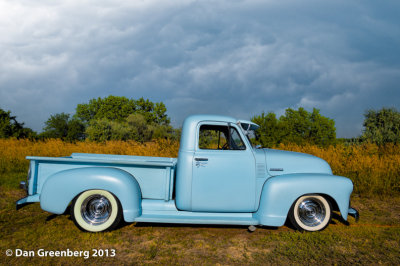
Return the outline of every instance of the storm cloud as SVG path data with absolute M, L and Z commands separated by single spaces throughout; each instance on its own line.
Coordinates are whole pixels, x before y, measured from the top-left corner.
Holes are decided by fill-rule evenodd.
M 197 113 L 216 113 L 247 119 L 254 115 L 271 111 L 281 115 L 286 108 L 319 108 L 323 115 L 335 119 L 339 137 L 352 137 L 361 134 L 364 110 L 371 108 L 399 107 L 400 100 L 400 2 L 394 1 L 271 1 L 39 1 L 0 1 L 0 108 L 9 110 L 28 126 L 40 131 L 49 115 L 62 112 L 73 113 L 77 103 L 84 103 L 93 98 L 117 95 L 136 99 L 142 97 L 164 102 L 175 126 L 179 126 L 186 115 Z

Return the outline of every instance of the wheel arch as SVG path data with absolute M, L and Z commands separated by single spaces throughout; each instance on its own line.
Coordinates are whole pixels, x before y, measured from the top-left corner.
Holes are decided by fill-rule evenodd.
M 331 205 L 333 211 L 340 211 L 339 206 L 336 201 L 333 197 L 327 194 L 322 193 L 318 193 L 320 194 L 316 194 L 322 196 L 328 200 Z
M 64 213 L 69 205 L 82 193 L 86 191 L 95 189 L 108 191 L 114 195 L 121 204 L 123 212 L 123 219 L 127 222 L 132 222 L 137 217 L 141 215 L 141 199 L 142 199 L 140 187 L 134 176 L 127 172 L 118 168 L 104 167 L 86 167 L 80 168 L 70 169 L 58 172 L 45 180 L 40 196 L 40 204 L 42 209 L 51 213 L 60 214 Z
M 289 174 L 269 178 L 264 184 L 261 195 L 259 207 L 256 213 L 252 214 L 254 218 L 258 219 L 260 224 L 271 226 L 282 226 L 287 219 L 290 209 L 297 199 L 305 195 L 319 195 L 325 197 L 330 203 L 333 210 L 339 210 L 342 216 L 346 221 L 348 212 L 350 196 L 353 188 L 353 185 L 350 179 L 344 177 L 325 174 Z

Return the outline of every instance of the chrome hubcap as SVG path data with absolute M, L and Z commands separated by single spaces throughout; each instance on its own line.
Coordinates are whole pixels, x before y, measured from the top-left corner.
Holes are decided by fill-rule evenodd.
M 320 225 L 324 220 L 326 216 L 326 212 L 325 207 L 321 201 L 317 199 L 313 198 L 308 198 L 301 202 L 298 208 L 298 216 L 301 222 L 305 225 L 310 227 L 314 227 Z
M 111 214 L 112 208 L 110 201 L 105 197 L 99 194 L 90 196 L 84 200 L 81 206 L 81 210 L 82 218 L 88 223 L 94 225 L 99 225 L 105 223 L 109 218 Z

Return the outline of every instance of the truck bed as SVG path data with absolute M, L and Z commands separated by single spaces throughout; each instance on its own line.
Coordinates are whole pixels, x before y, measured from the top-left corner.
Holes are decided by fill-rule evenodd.
M 77 161 L 82 162 L 92 162 L 110 164 L 124 164 L 137 165 L 160 166 L 166 166 L 175 167 L 177 160 L 176 158 L 160 157 L 140 156 L 120 155 L 102 154 L 76 153 L 72 153 L 71 156 L 63 157 L 47 157 L 29 156 L 25 159 L 32 160 L 60 161 L 71 162 Z
M 177 162 L 177 158 L 139 156 L 96 154 L 74 153 L 70 156 L 66 157 L 40 157 L 28 156 L 27 159 L 31 160 L 32 174 L 37 175 L 38 181 L 35 192 L 39 194 L 44 183 L 48 177 L 60 171 L 77 168 L 86 167 L 111 167 L 123 170 L 131 174 L 138 182 L 140 186 L 142 194 L 142 198 L 149 199 L 157 199 L 170 200 L 172 199 L 175 168 Z

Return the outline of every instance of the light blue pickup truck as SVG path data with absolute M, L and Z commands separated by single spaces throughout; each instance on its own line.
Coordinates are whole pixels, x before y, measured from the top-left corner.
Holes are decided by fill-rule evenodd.
M 280 227 L 288 220 L 297 229 L 303 231 L 322 231 L 330 222 L 333 211 L 338 211 L 346 222 L 349 214 L 358 220 L 358 212 L 350 206 L 350 198 L 353 188 L 352 181 L 346 177 L 334 176 L 328 163 L 317 157 L 305 154 L 257 147 L 251 143 L 258 125 L 248 121 L 239 121 L 231 117 L 212 115 L 196 115 L 187 117 L 183 124 L 178 158 L 145 157 L 137 156 L 91 154 L 75 153 L 68 157 L 28 157 L 30 164 L 27 182 L 21 182 L 20 187 L 26 189 L 28 195 L 17 202 L 17 209 L 34 202 L 39 202 L 42 209 L 51 213 L 62 214 L 69 208 L 74 222 L 82 230 L 92 232 L 110 230 L 116 227 L 121 219 L 128 222 L 247 225 L 252 232 L 259 225 Z

